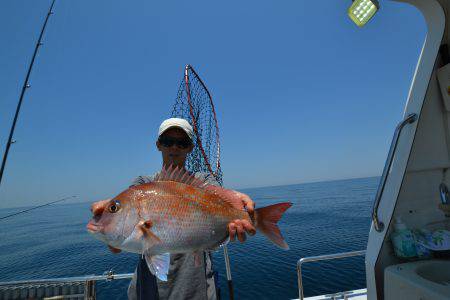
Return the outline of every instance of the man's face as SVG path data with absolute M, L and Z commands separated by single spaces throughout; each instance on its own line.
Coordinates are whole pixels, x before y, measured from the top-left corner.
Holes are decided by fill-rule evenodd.
M 158 150 L 162 152 L 163 160 L 164 164 L 167 165 L 174 164 L 172 165 L 184 166 L 185 161 L 188 154 L 193 150 L 193 146 L 189 138 L 185 132 L 181 129 L 177 128 L 170 128 L 162 134 L 156 143 Z

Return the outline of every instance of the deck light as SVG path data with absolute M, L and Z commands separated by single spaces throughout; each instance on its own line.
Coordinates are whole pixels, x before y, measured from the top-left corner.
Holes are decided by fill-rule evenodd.
M 357 26 L 361 27 L 365 25 L 373 16 L 379 8 L 379 4 L 377 0 L 354 0 L 352 5 L 348 10 L 348 15 Z

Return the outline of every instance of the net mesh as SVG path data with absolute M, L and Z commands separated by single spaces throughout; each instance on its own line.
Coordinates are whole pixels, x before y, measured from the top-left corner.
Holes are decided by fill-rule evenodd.
M 176 117 L 183 118 L 189 121 L 194 130 L 194 150 L 187 156 L 186 167 L 191 173 L 199 172 L 204 172 L 211 173 L 220 185 L 223 185 L 222 172 L 220 162 L 220 152 L 219 131 L 218 124 L 212 99 L 210 94 L 205 85 L 193 68 L 188 65 L 185 69 L 185 74 L 180 84 L 177 95 L 176 101 L 173 107 L 171 116 Z

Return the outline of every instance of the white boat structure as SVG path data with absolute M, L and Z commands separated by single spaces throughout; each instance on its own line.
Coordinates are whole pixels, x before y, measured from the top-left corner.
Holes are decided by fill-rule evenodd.
M 450 230 L 448 191 L 446 186 L 450 184 L 450 177 L 445 175 L 450 166 L 450 56 L 448 45 L 450 36 L 449 14 L 450 10 L 450 0 L 395 0 L 414 6 L 422 13 L 427 25 L 427 33 L 410 88 L 403 119 L 397 126 L 378 188 L 372 214 L 372 223 L 366 250 L 300 259 L 297 264 L 299 288 L 299 298 L 312 300 L 327 299 L 437 299 L 450 299 L 450 260 L 437 258 L 403 260 L 396 257 L 390 237 L 394 229 L 393 220 L 400 217 L 409 228 L 428 228 L 432 225 L 436 228 Z M 307 262 L 348 257 L 357 255 L 365 255 L 366 280 L 367 289 L 348 291 L 335 294 L 304 298 L 301 271 L 302 265 Z
M 400 217 L 409 228 L 424 228 L 432 224 L 450 231 L 450 214 L 444 214 L 450 201 L 446 186 L 450 185 L 450 176 L 445 175 L 450 166 L 450 54 L 448 45 L 450 37 L 450 28 L 448 16 L 450 9 L 450 0 L 394 0 L 415 6 L 423 14 L 428 30 L 411 85 L 402 121 L 397 126 L 387 158 L 376 196 L 372 214 L 372 223 L 366 250 L 311 257 L 300 258 L 297 265 L 299 299 L 387 299 L 450 299 L 450 260 L 433 257 L 426 259 L 405 261 L 396 257 L 390 237 L 393 231 L 394 219 Z M 330 295 L 321 295 L 305 298 L 302 279 L 302 267 L 305 263 L 365 255 L 366 281 L 367 289 L 342 292 Z M 0 283 L 0 299 L 95 299 L 95 282 L 102 280 L 111 280 L 130 279 L 132 274 L 115 274 L 110 272 L 105 275 L 10 282 Z

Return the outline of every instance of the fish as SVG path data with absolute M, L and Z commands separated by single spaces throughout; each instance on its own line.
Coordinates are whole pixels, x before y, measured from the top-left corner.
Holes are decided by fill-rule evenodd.
M 92 204 L 91 209 L 93 215 L 87 226 L 87 231 L 106 244 L 114 252 L 126 251 L 140 254 L 144 257 L 151 273 L 163 281 L 167 281 L 171 254 L 194 253 L 194 266 L 199 266 L 200 256 L 203 251 L 214 251 L 229 242 L 228 224 L 236 219 L 249 221 L 254 227 L 277 246 L 285 250 L 289 249 L 277 225 L 284 212 L 293 205 L 289 202 L 279 203 L 264 207 L 255 209 L 253 214 L 249 214 L 244 207 L 239 192 L 209 184 L 204 180 L 197 178 L 183 168 L 164 166 L 151 182 L 132 186 L 111 199 L 99 201 Z

